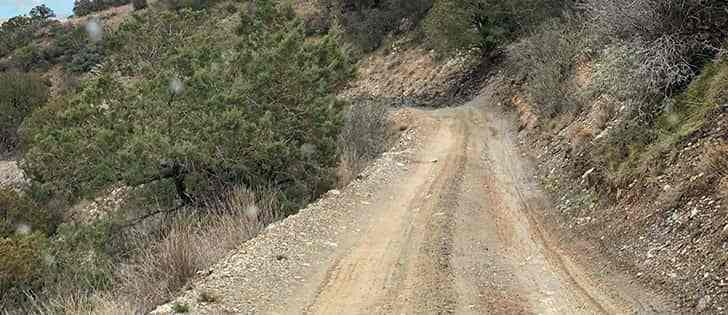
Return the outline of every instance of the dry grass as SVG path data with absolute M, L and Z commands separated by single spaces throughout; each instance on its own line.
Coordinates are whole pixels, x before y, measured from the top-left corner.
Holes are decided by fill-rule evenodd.
M 354 149 L 344 150 L 340 155 L 336 171 L 337 187 L 342 188 L 350 183 L 366 168 L 370 161 L 368 158 L 365 158 L 357 153 Z
M 275 220 L 276 198 L 270 194 L 256 194 L 248 190 L 237 188 L 226 193 L 223 198 L 210 200 L 207 205 L 196 213 L 183 214 L 176 218 L 160 241 L 150 240 L 148 234 L 139 234 L 137 241 L 141 244 L 152 244 L 143 248 L 132 261 L 120 267 L 117 273 L 118 293 L 139 310 L 147 311 L 175 296 L 197 273 L 210 267 L 237 246 L 255 236 L 266 226 Z M 200 211 L 207 212 L 202 216 L 198 215 Z
M 41 299 L 35 296 L 29 295 L 29 307 L 24 311 L 28 313 L 43 315 L 67 314 L 70 315 L 89 315 L 87 314 L 102 315 L 131 314 L 138 313 L 138 310 L 132 304 L 115 297 L 107 293 L 99 293 L 89 296 L 83 292 L 80 291 L 72 293 L 67 292 L 63 295 L 57 295 L 49 299 Z M 0 314 L 7 314 L 4 312 L 0 312 Z
M 278 200 L 275 195 L 266 191 L 253 191 L 241 188 L 234 188 L 208 200 L 204 206 L 193 209 L 188 209 L 162 222 L 133 228 L 125 232 L 124 241 L 132 243 L 127 247 L 136 249 L 124 262 L 119 264 L 114 273 L 114 283 L 109 291 L 97 291 L 89 296 L 89 292 L 66 292 L 50 297 L 28 297 L 32 304 L 27 311 L 39 314 L 131 314 L 146 313 L 174 297 L 201 271 L 208 269 L 242 243 L 256 236 L 267 225 L 277 219 Z M 210 295 L 205 300 L 215 300 L 214 296 Z
M 197 300 L 202 303 L 215 303 L 219 301 L 219 297 L 213 293 L 209 291 L 203 291 L 199 293 Z
M 574 148 L 580 147 L 589 142 L 593 139 L 594 135 L 593 131 L 590 127 L 586 126 L 579 126 L 572 131 L 571 136 L 570 142 Z
M 511 98 L 511 104 L 516 107 L 519 114 L 519 121 L 520 119 L 519 129 L 525 129 L 529 130 L 535 128 L 538 124 L 538 116 L 534 112 L 532 106 L 522 97 L 516 95 Z
M 361 99 L 354 102 L 347 113 L 345 124 L 339 139 L 339 163 L 336 170 L 337 178 L 337 185 L 341 187 L 345 186 L 353 180 L 364 170 L 369 163 L 375 159 L 389 147 L 394 134 L 393 125 L 389 116 L 389 111 L 386 104 L 374 99 Z

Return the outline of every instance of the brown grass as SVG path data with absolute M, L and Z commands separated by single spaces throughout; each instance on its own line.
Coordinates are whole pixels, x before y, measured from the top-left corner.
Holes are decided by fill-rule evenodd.
M 586 126 L 577 126 L 572 133 L 570 141 L 573 147 L 580 147 L 593 139 L 594 135 L 593 131 L 590 127 Z
M 350 183 L 367 167 L 369 160 L 356 153 L 356 150 L 350 149 L 351 150 L 346 150 L 341 153 L 339 159 L 339 163 L 336 170 L 337 185 L 339 188 L 343 188 Z
M 131 262 L 122 266 L 117 273 L 117 293 L 122 297 L 121 301 L 127 300 L 139 310 L 148 311 L 175 296 L 197 273 L 210 267 L 243 242 L 256 236 L 263 228 L 276 219 L 275 210 L 277 206 L 273 195 L 264 193 L 256 194 L 246 189 L 236 188 L 226 193 L 222 198 L 210 200 L 205 208 L 193 213 L 183 214 L 176 218 L 163 238 L 157 241 L 148 239 L 148 234 L 139 234 L 137 241 L 141 244 L 150 244 L 142 249 Z M 199 211 L 205 211 L 207 215 L 199 216 Z
M 34 314 L 45 315 L 65 314 L 70 315 L 90 315 L 88 314 L 101 315 L 134 314 L 140 311 L 127 301 L 122 300 L 107 293 L 99 293 L 92 296 L 88 296 L 82 292 L 77 292 L 72 294 L 59 295 L 47 300 L 41 302 L 33 298 L 30 299 L 31 309 Z
M 387 104 L 380 100 L 369 98 L 363 98 L 354 101 L 346 116 L 345 124 L 339 139 L 339 161 L 336 172 L 337 178 L 337 185 L 341 187 L 345 186 L 353 180 L 366 168 L 368 164 L 389 148 L 396 132 L 390 116 Z
M 538 122 L 538 116 L 534 112 L 531 105 L 526 102 L 522 97 L 516 95 L 511 98 L 511 102 L 513 106 L 515 106 L 519 114 L 519 118 L 520 122 L 519 129 L 526 129 L 530 130 L 537 126 Z
M 133 314 L 146 313 L 174 297 L 200 272 L 208 269 L 242 243 L 256 236 L 266 226 L 277 219 L 278 200 L 274 194 L 266 191 L 253 191 L 241 188 L 234 188 L 208 200 L 203 207 L 185 210 L 161 225 L 151 224 L 155 229 L 142 225 L 125 232 L 125 241 L 132 243 L 127 247 L 136 249 L 123 263 L 119 263 L 114 273 L 114 283 L 109 291 L 98 291 L 90 295 L 86 292 L 62 292 L 58 295 L 49 297 L 30 297 L 29 311 L 39 314 Z M 209 301 L 217 299 L 211 295 L 204 298 Z

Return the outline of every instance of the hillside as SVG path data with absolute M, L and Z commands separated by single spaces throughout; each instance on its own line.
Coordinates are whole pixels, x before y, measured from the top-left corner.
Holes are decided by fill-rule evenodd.
M 725 313 L 728 302 L 728 211 L 728 72 L 725 3 L 717 1 L 630 0 L 584 1 L 488 0 L 284 1 L 108 0 L 76 3 L 80 17 L 58 22 L 43 5 L 0 26 L 0 158 L 0 304 L 3 314 L 232 313 L 486 313 L 609 314 Z

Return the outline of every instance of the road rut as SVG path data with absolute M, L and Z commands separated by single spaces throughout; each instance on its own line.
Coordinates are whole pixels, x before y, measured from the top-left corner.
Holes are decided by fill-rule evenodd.
M 512 120 L 481 97 L 464 106 L 424 112 L 429 121 L 422 131 L 421 145 L 383 168 L 393 176 L 385 181 L 373 179 L 341 193 L 336 202 L 322 201 L 321 212 L 305 212 L 275 227 L 260 239 L 251 241 L 183 296 L 182 300 L 192 304 L 193 313 L 344 314 L 557 314 L 648 313 L 632 303 L 618 298 L 619 294 L 605 294 L 600 286 L 594 284 L 592 274 L 577 266 L 546 233 L 535 214 L 549 209 L 549 203 L 533 178 L 531 163 L 517 151 Z M 194 302 L 194 296 L 203 291 L 211 291 L 222 297 L 217 303 L 203 304 Z M 316 215 L 328 216 L 326 224 L 313 233 L 296 232 L 299 228 L 322 224 Z M 272 247 L 286 254 L 286 262 L 277 262 L 261 257 L 273 254 Z M 291 244 L 309 244 L 300 248 Z

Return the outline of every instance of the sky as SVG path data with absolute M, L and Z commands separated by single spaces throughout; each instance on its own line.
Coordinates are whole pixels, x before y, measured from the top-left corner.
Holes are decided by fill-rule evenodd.
M 67 17 L 72 14 L 73 4 L 74 0 L 0 0 L 0 21 L 8 19 L 8 18 L 20 15 L 27 15 L 30 10 L 37 5 L 44 4 L 53 10 L 59 18 Z

